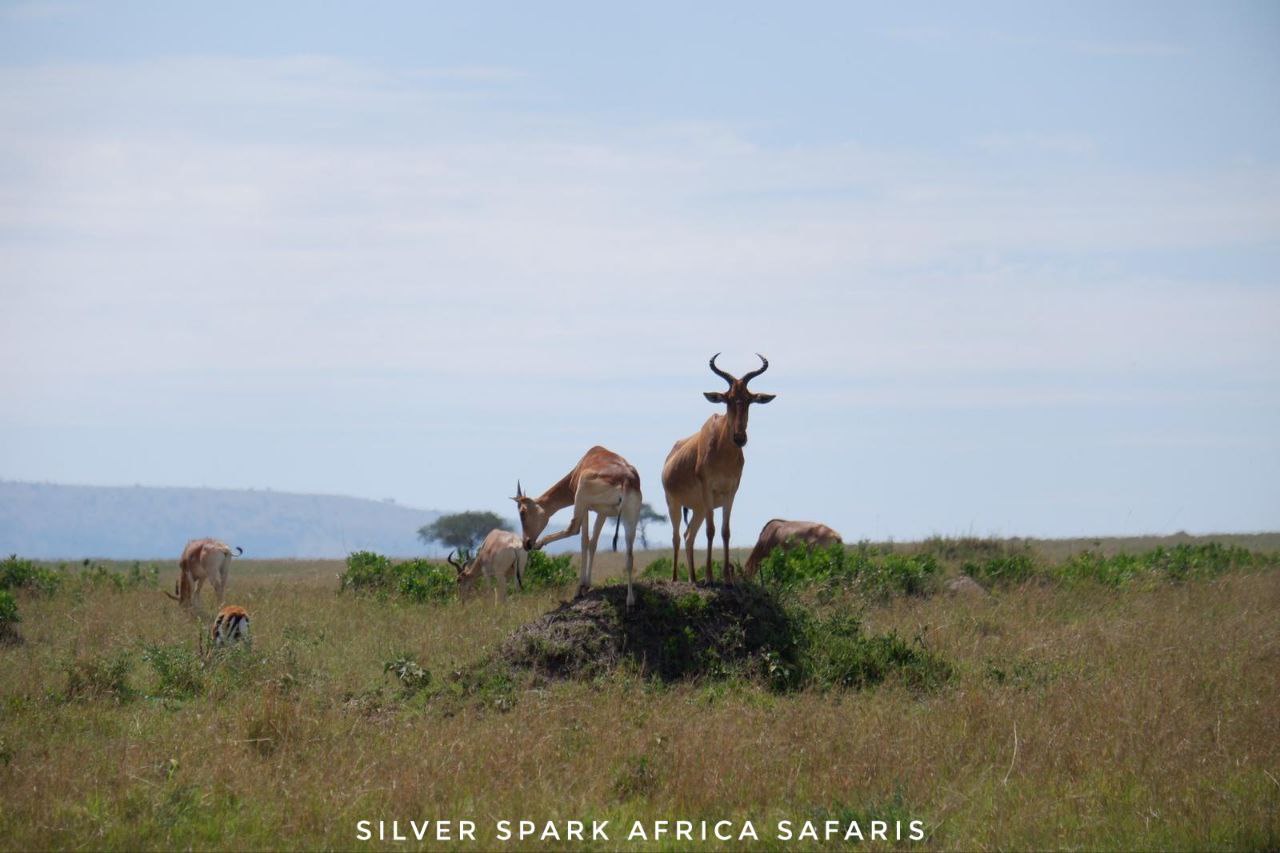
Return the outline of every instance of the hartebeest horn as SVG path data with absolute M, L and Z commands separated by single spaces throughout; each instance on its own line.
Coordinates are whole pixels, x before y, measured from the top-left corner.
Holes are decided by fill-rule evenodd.
M 733 385 L 735 380 L 732 375 L 720 369 L 716 365 L 716 360 L 720 353 L 716 353 L 710 360 L 709 365 L 711 370 L 726 381 L 731 386 Z
M 516 500 L 524 496 L 522 490 L 520 481 L 518 479 L 517 483 L 517 487 Z
M 447 562 L 455 568 L 457 574 L 461 575 L 464 570 L 463 566 L 454 560 L 455 551 L 452 550 L 447 557 Z
M 742 377 L 741 382 L 745 385 L 752 379 L 762 374 L 768 369 L 769 365 L 767 359 L 758 353 L 756 353 L 758 358 L 762 361 L 762 366 L 758 369 L 747 373 Z

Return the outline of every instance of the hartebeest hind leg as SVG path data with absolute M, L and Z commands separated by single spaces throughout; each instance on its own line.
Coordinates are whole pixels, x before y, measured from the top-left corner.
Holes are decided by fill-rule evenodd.
M 704 519 L 704 514 L 696 510 L 691 512 L 685 534 L 685 547 L 689 571 L 689 583 L 696 583 L 696 563 L 694 553 L 698 533 Z
M 668 512 L 673 533 L 672 543 L 673 547 L 672 568 L 672 582 L 678 581 L 678 570 L 679 560 L 681 516 L 682 508 L 678 502 L 673 502 L 669 494 L 667 499 L 668 507 Z
M 600 535 L 608 516 L 598 511 L 592 529 L 589 545 L 589 549 L 584 556 L 584 569 L 580 578 L 579 596 L 590 589 L 594 558 L 597 548 Z M 586 528 L 584 523 L 584 537 Z

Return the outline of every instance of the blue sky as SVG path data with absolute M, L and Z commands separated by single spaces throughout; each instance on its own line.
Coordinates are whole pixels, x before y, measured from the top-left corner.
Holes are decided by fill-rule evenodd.
M 1280 516 L 1280 8 L 1274 4 L 792 4 L 221 4 L 0 2 L 0 478 L 100 484 L 204 485 L 353 494 L 425 507 L 509 509 L 515 478 L 538 490 L 565 472 L 591 443 L 605 443 L 637 464 L 648 501 L 663 505 L 659 475 L 665 451 L 715 410 L 701 396 L 722 384 L 705 367 L 711 353 L 740 373 L 763 351 L 774 366 L 754 384 L 779 398 L 754 412 L 733 538 L 747 544 L 770 516 L 825 520 L 850 539 L 954 534 L 1058 535 L 1277 529 Z

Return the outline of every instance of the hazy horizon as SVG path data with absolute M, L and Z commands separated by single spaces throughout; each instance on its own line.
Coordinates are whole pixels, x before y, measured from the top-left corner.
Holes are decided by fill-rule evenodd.
M 395 500 L 403 506 L 511 512 L 515 481 L 539 493 L 597 442 L 625 455 L 639 468 L 646 502 L 665 509 L 659 473 L 669 447 L 718 410 L 701 393 L 722 388 L 706 360 L 741 374 L 765 353 L 772 367 L 752 385 L 778 399 L 753 409 L 732 540 L 748 545 L 769 517 L 821 519 L 853 541 L 963 534 L 1045 537 L 1280 529 L 1280 8 L 1272 4 L 1102 4 L 861 7 L 835 3 L 617 7 L 580 4 L 351 7 L 0 2 L 0 471 L 0 479 L 92 485 L 246 488 Z

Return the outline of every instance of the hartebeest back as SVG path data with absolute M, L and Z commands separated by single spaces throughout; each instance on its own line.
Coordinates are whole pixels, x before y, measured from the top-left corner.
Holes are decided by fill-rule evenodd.
M 222 607 L 232 558 L 243 553 L 243 549 L 237 546 L 234 550 L 223 542 L 210 538 L 190 540 L 185 546 L 179 561 L 180 574 L 175 586 L 175 594 L 165 593 L 185 607 L 192 606 L 200 610 L 201 591 L 205 581 L 210 580 L 213 584 L 217 595 L 218 607 Z
M 748 578 L 755 577 L 761 563 L 775 548 L 791 546 L 815 547 L 837 544 L 843 541 L 839 533 L 826 525 L 815 522 L 772 519 L 764 525 L 756 543 L 743 568 L 744 575 Z
M 707 527 L 707 549 L 706 580 L 713 581 L 711 559 L 714 534 L 714 509 L 723 507 L 722 537 L 724 548 L 724 573 L 726 581 L 733 582 L 733 572 L 729 557 L 730 516 L 744 466 L 743 448 L 746 444 L 749 406 L 754 403 L 764 404 L 773 400 L 776 395 L 754 393 L 748 390 L 749 381 L 768 370 L 768 361 L 760 354 L 761 368 L 743 375 L 739 380 L 716 366 L 717 353 L 709 362 L 710 369 L 729 384 L 727 392 L 704 392 L 707 401 L 726 404 L 726 413 L 710 416 L 698 432 L 675 443 L 665 462 L 662 477 L 673 533 L 672 579 L 676 581 L 678 575 L 681 510 L 687 507 L 691 513 L 685 538 L 690 580 L 695 580 L 693 553 L 698 529 L 705 519 Z
M 616 517 L 625 528 L 626 542 L 626 567 L 628 586 L 627 606 L 635 602 L 632 584 L 634 540 L 642 502 L 639 474 L 635 468 L 621 456 L 601 446 L 590 449 L 567 475 L 537 498 L 525 496 L 518 481 L 516 496 L 526 549 L 533 550 L 580 532 L 582 539 L 578 595 L 590 588 L 593 562 L 600 533 L 607 517 Z M 571 522 L 565 530 L 538 540 L 554 512 L 572 505 L 575 510 Z M 588 512 L 596 512 L 595 529 L 588 531 Z M 615 525 L 615 545 L 618 530 Z
M 496 596 L 505 602 L 507 581 L 514 577 L 519 588 L 523 589 L 523 572 L 529 558 L 520 535 L 506 530 L 495 529 L 489 532 L 474 557 L 464 563 L 455 560 L 452 551 L 446 560 L 456 569 L 459 597 L 465 598 L 474 592 L 476 583 L 481 576 L 496 585 Z

